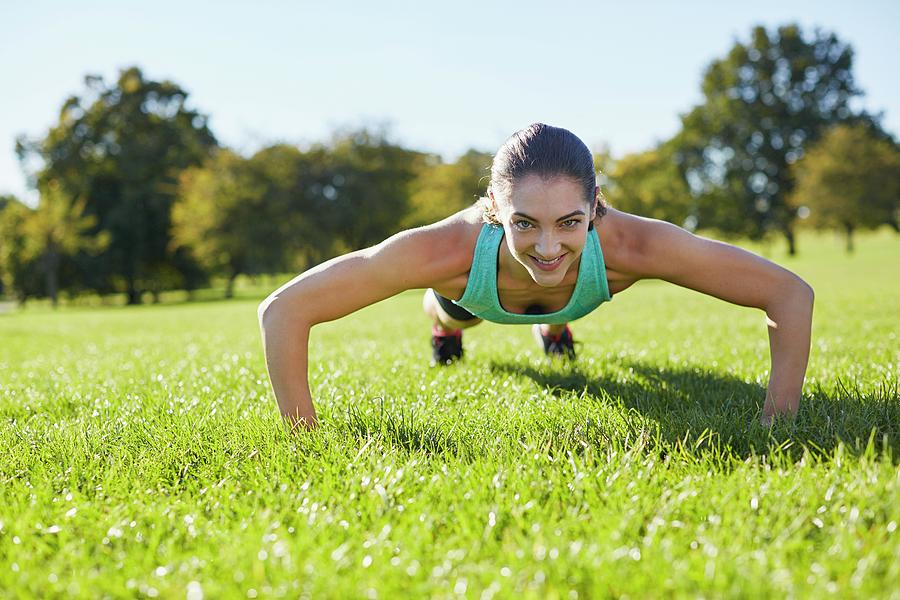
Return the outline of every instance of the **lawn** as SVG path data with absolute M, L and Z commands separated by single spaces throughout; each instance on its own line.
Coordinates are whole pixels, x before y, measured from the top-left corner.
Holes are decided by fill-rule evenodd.
M 897 369 L 900 364 L 900 243 L 892 233 L 861 237 L 853 257 L 832 237 L 800 237 L 800 257 L 787 258 L 774 246 L 770 256 L 807 279 L 817 291 L 811 361 L 799 417 L 768 430 L 757 423 L 769 369 L 764 315 L 657 282 L 643 282 L 572 326 L 580 351 L 576 363 L 547 362 L 526 328 L 485 324 L 465 333 L 466 360 L 448 368 L 430 367 L 429 326 L 420 308 L 421 292 L 409 292 L 312 331 L 310 378 L 323 427 L 311 434 L 291 436 L 282 429 L 265 373 L 256 319 L 257 298 L 133 307 L 33 307 L 0 315 L 0 594 L 5 597 L 451 597 L 817 597 L 900 598 L 900 398 Z

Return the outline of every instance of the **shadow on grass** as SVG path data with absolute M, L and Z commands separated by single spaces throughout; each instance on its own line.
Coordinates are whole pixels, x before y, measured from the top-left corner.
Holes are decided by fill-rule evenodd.
M 423 453 L 427 455 L 447 454 L 458 455 L 460 448 L 459 442 L 452 434 L 452 430 L 448 432 L 439 427 L 420 420 L 412 410 L 401 410 L 396 414 L 385 414 L 383 401 L 380 413 L 377 417 L 365 414 L 358 407 L 350 407 L 346 413 L 346 426 L 354 436 L 368 439 L 377 438 L 391 446 L 415 453 Z
M 673 450 L 708 456 L 711 451 L 744 459 L 754 454 L 783 454 L 796 461 L 807 451 L 817 458 L 831 456 L 840 444 L 851 454 L 873 453 L 890 456 L 895 465 L 900 457 L 900 399 L 896 384 L 885 384 L 870 392 L 847 389 L 839 384 L 834 392 L 820 389 L 804 398 L 797 418 L 792 421 L 779 421 L 770 429 L 757 423 L 766 391 L 763 386 L 743 381 L 735 377 L 694 368 L 676 368 L 632 362 L 619 365 L 628 373 L 623 378 L 615 378 L 586 373 L 577 364 L 566 367 L 564 372 L 550 366 L 538 368 L 525 364 L 494 361 L 491 366 L 492 371 L 528 378 L 558 397 L 580 402 L 596 402 L 610 406 L 618 405 L 641 416 L 645 422 L 625 432 L 643 429 L 646 436 L 646 420 L 658 429 L 658 441 L 666 454 Z

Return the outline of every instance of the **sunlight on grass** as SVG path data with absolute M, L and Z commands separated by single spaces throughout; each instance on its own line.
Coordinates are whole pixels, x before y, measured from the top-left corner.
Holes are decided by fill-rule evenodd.
M 0 589 L 13 596 L 185 596 L 388 597 L 427 596 L 505 597 L 814 596 L 890 597 L 900 586 L 900 467 L 900 398 L 897 380 L 900 281 L 896 276 L 900 247 L 893 237 L 861 238 L 857 255 L 848 258 L 830 238 L 802 239 L 800 258 L 774 257 L 809 280 L 817 292 L 812 356 L 800 416 L 769 430 L 757 425 L 769 367 L 764 315 L 655 282 L 644 282 L 573 326 L 580 354 L 576 363 L 547 363 L 525 327 L 480 326 L 465 333 L 466 361 L 448 368 L 429 367 L 428 325 L 419 308 L 420 292 L 411 292 L 313 330 L 310 377 L 323 427 L 313 434 L 292 437 L 282 429 L 266 377 L 256 321 L 256 299 L 122 308 L 29 309 L 0 315 L 0 453 Z

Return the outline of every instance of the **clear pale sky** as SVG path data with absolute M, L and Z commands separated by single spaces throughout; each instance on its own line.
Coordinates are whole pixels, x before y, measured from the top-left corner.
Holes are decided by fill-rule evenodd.
M 121 68 L 137 64 L 148 78 L 173 80 L 191 93 L 189 104 L 207 115 L 219 142 L 247 153 L 276 140 L 303 145 L 326 140 L 335 128 L 387 122 L 397 141 L 414 148 L 440 153 L 450 161 L 470 147 L 493 152 L 510 133 L 537 120 L 571 129 L 593 148 L 607 143 L 615 155 L 646 149 L 678 131 L 679 116 L 699 101 L 702 71 L 713 59 L 724 56 L 736 40 L 747 41 L 752 26 L 797 22 L 809 33 L 816 26 L 833 32 L 854 47 L 856 84 L 867 93 L 857 105 L 884 114 L 884 126 L 896 136 L 900 130 L 900 1 L 638 1 L 468 1 L 250 2 L 186 0 L 149 2 L 84 0 L 0 3 L 0 77 L 5 91 L 0 96 L 0 191 L 34 200 L 14 152 L 16 135 L 42 136 L 55 121 L 66 96 L 83 92 L 83 75 L 94 72 L 113 82 Z

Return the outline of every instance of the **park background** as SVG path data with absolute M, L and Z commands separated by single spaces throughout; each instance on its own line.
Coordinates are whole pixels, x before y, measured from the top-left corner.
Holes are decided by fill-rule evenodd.
M 897 237 L 898 9 L 894 3 L 553 3 L 459 3 L 439 8 L 419 3 L 86 3 L 4 6 L 0 20 L 1 73 L 10 84 L 0 98 L 0 307 L 0 595 L 7 597 L 534 597 L 900 597 L 900 469 Z M 604 192 L 613 205 L 737 243 L 785 265 L 815 287 L 816 303 L 810 362 L 798 418 L 763 428 L 758 420 L 769 374 L 764 315 L 660 282 L 645 281 L 573 325 L 580 355 L 575 364 L 547 361 L 525 327 L 485 324 L 466 332 L 466 358 L 447 368 L 432 367 L 420 291 L 411 291 L 311 331 L 309 376 L 321 424 L 311 435 L 291 436 L 282 425 L 265 372 L 256 312 L 260 300 L 295 273 L 331 256 L 467 206 L 484 191 L 490 155 L 511 132 L 539 120 L 573 129 L 594 150 Z

